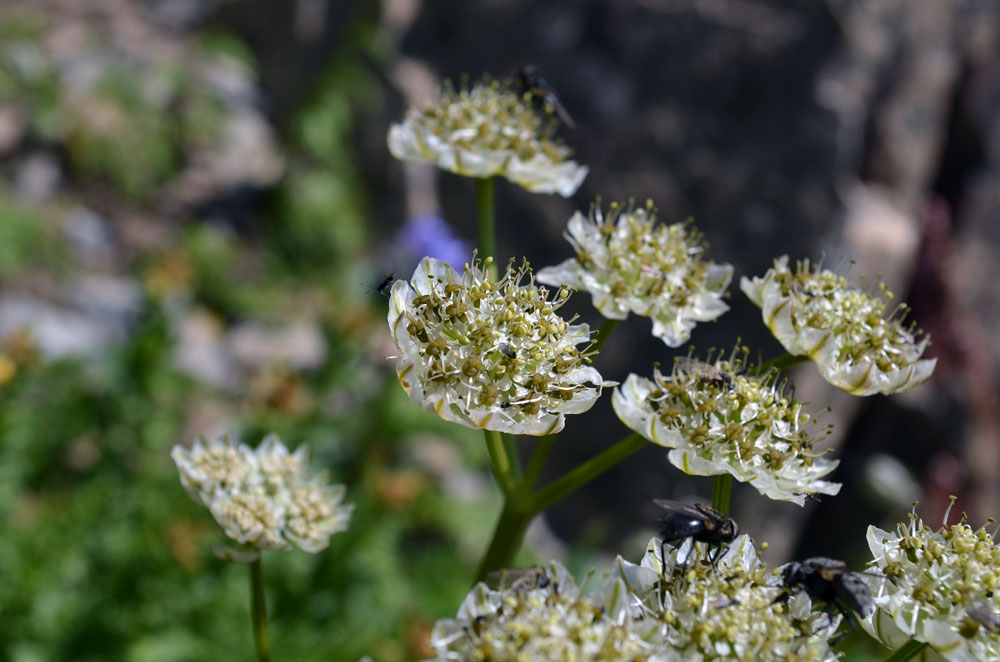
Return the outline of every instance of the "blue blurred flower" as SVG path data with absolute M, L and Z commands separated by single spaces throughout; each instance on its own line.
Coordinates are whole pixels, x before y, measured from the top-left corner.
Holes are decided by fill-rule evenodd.
M 414 217 L 407 222 L 399 232 L 398 240 L 408 253 L 417 259 L 425 257 L 433 257 L 458 268 L 471 259 L 472 249 L 471 243 L 455 236 L 453 230 L 444 219 L 436 215 L 428 214 Z

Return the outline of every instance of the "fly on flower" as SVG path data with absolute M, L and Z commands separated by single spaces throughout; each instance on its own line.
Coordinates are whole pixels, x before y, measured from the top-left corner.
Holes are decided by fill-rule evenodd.
M 516 81 L 518 89 L 524 94 L 530 96 L 531 100 L 535 102 L 546 112 L 550 113 L 554 112 L 570 129 L 574 129 L 576 125 L 574 121 L 560 101 L 553 86 L 542 76 L 537 66 L 529 64 L 522 67 L 518 72 Z
M 661 521 L 661 543 L 672 543 L 689 538 L 696 542 L 702 542 L 716 549 L 711 560 L 714 565 L 724 550 L 739 535 L 739 526 L 734 520 L 718 510 L 699 503 L 688 503 L 659 499 L 653 502 L 665 510 L 666 514 Z
M 728 390 L 733 390 L 733 381 L 732 376 L 728 372 L 721 370 L 711 364 L 686 356 L 679 356 L 674 359 L 678 370 L 685 374 L 698 377 L 704 383 L 710 383 L 719 386 L 725 386 Z
M 866 618 L 874 611 L 875 605 L 867 586 L 857 573 L 848 571 L 845 562 L 823 557 L 813 557 L 800 562 L 793 562 L 786 565 L 782 572 L 785 593 L 777 598 L 774 602 L 785 602 L 796 589 L 804 590 L 811 599 L 826 603 L 829 609 L 837 609 L 846 619 L 851 626 L 848 630 L 831 641 L 831 647 L 852 632 L 858 626 L 854 613 Z
M 487 585 L 498 590 L 504 590 L 508 589 L 517 592 L 522 592 L 534 589 L 544 589 L 553 584 L 552 592 L 558 592 L 558 586 L 543 568 L 535 566 L 527 567 L 504 568 L 490 572 L 487 576 Z

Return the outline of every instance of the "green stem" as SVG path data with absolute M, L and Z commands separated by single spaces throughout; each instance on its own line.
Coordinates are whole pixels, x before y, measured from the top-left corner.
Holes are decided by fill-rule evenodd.
M 521 487 L 522 494 L 529 494 L 536 484 L 550 449 L 556 438 L 555 434 L 543 436 L 537 439 L 535 448 L 529 461 Z
M 919 642 L 911 639 L 885 659 L 885 662 L 906 662 L 914 657 L 929 646 L 926 642 Z
M 515 555 L 521 546 L 525 532 L 534 515 L 514 506 L 514 502 L 506 500 L 497 523 L 490 545 L 482 559 L 476 575 L 476 581 L 484 581 L 490 572 L 502 568 L 511 566 Z
M 516 494 L 517 486 L 513 469 L 501 433 L 484 429 L 484 434 L 492 468 L 496 479 L 506 498 Z
M 263 584 L 261 561 L 259 557 L 249 564 L 250 569 L 252 596 L 252 618 L 255 644 L 258 660 L 262 662 L 269 662 L 271 659 L 270 646 L 267 629 L 267 616 L 266 601 Z
M 513 436 L 505 433 L 500 433 L 502 438 L 505 452 L 509 460 L 512 476 L 515 483 L 520 483 L 522 476 L 522 467 L 519 452 Z
M 618 324 L 620 320 L 618 320 L 607 318 L 602 324 L 595 337 L 593 345 L 589 349 L 592 351 L 599 351 L 607 339 Z
M 477 178 L 475 187 L 476 195 L 477 230 L 477 246 L 479 258 L 483 260 L 490 257 L 494 258 L 494 263 L 487 268 L 495 282 L 497 275 L 495 229 L 494 196 L 494 178 Z
M 769 370 L 774 369 L 778 370 L 779 372 L 784 371 L 799 364 L 810 360 L 808 356 L 802 355 L 794 355 L 785 353 L 761 364 L 754 372 L 756 375 L 765 375 Z
M 601 453 L 580 465 L 534 494 L 529 503 L 530 512 L 539 513 L 553 503 L 583 486 L 591 480 L 606 471 L 646 445 L 646 440 L 636 433 L 632 433 Z
M 730 503 L 732 488 L 732 476 L 728 473 L 714 476 L 712 500 L 712 507 L 717 510 L 725 514 L 729 514 Z

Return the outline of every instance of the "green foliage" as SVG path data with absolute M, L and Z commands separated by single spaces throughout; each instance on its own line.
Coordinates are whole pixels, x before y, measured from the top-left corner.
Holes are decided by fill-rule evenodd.
M 45 264 L 51 266 L 55 264 L 63 250 L 62 243 L 52 230 L 51 225 L 43 215 L 13 202 L 0 193 L 0 277 L 11 275 L 31 264 Z

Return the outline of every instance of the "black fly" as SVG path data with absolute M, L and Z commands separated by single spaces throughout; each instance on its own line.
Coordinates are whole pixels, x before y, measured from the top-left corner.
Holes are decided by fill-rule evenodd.
M 793 562 L 786 565 L 783 570 L 784 595 L 778 597 L 775 602 L 787 601 L 794 589 L 804 590 L 811 599 L 825 603 L 828 611 L 835 608 L 843 615 L 850 625 L 848 630 L 831 641 L 829 645 L 834 646 L 857 627 L 856 613 L 865 619 L 873 610 L 875 606 L 868 588 L 858 573 L 848 571 L 845 562 L 824 557 L 813 557 L 800 562 Z
M 387 296 L 387 290 L 394 280 L 394 269 L 388 273 L 377 287 L 376 291 L 380 294 Z
M 672 543 L 690 538 L 716 548 L 712 562 L 716 562 L 724 550 L 739 534 L 738 524 L 731 518 L 719 511 L 706 505 L 695 503 L 693 504 L 668 500 L 656 499 L 655 503 L 667 511 L 661 522 L 661 558 L 663 558 L 663 543 Z
M 518 72 L 516 80 L 518 87 L 523 94 L 528 94 L 535 100 L 548 112 L 553 112 L 571 129 L 575 128 L 575 123 L 561 103 L 553 87 L 541 74 L 535 65 L 528 64 L 522 67 Z

